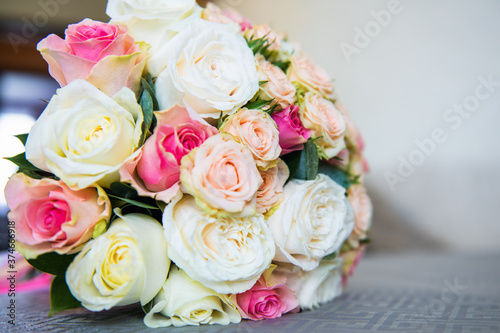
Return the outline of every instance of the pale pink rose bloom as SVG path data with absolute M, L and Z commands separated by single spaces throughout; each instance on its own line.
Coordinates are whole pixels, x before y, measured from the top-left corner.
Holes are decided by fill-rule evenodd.
M 209 2 L 203 10 L 202 14 L 202 18 L 208 21 L 225 24 L 230 24 L 237 23 L 240 27 L 241 32 L 252 28 L 252 24 L 243 16 L 238 12 L 232 8 L 228 8 L 224 10 L 218 6 L 210 2 Z
M 216 128 L 207 124 L 203 124 L 190 118 L 188 111 L 184 107 L 176 106 L 168 110 L 156 112 L 157 125 L 154 130 L 153 135 L 148 138 L 143 147 L 130 158 L 120 169 L 120 181 L 129 183 L 137 190 L 139 195 L 148 196 L 167 203 L 175 196 L 179 189 L 180 169 L 181 159 L 193 149 L 200 146 L 207 138 L 218 133 Z
M 243 319 L 257 320 L 277 318 L 288 312 L 299 312 L 299 302 L 294 291 L 289 288 L 286 284 L 286 278 L 272 275 L 275 265 L 271 265 L 271 268 L 265 271 L 253 287 L 243 293 L 234 295 L 233 299 Z
M 60 254 L 77 253 L 92 236 L 96 224 L 102 221 L 108 223 L 111 212 L 111 205 L 107 196 L 103 189 L 99 187 L 89 187 L 85 189 L 75 191 L 70 189 L 64 182 L 46 178 L 40 180 L 30 178 L 22 173 L 12 175 L 5 188 L 5 197 L 10 211 L 8 215 L 9 221 L 14 221 L 16 230 L 16 246 L 18 251 L 24 255 L 28 260 L 49 252 L 56 252 Z
M 281 152 L 281 148 L 279 144 L 279 133 L 276 125 L 271 116 L 264 112 L 259 110 L 251 110 L 244 108 L 228 118 L 226 122 L 221 126 L 220 131 L 231 134 L 235 140 L 247 146 L 252 153 L 256 164 L 260 169 L 265 170 L 276 165 Z
M 86 19 L 77 24 L 69 25 L 65 32 L 65 40 L 54 34 L 49 35 L 38 43 L 37 49 L 49 65 L 49 71 L 52 77 L 57 80 L 60 85 L 64 86 L 77 79 L 85 79 L 111 97 L 123 87 L 128 87 L 137 94 L 140 87 L 140 80 L 147 58 L 147 50 L 148 46 L 144 43 L 135 43 L 133 38 L 127 34 L 127 27 Z
M 274 210 L 284 199 L 284 195 L 283 188 L 285 183 L 289 176 L 289 171 L 287 165 L 280 159 L 277 166 L 260 172 L 263 182 L 257 193 L 257 211 L 262 214 L 265 214 Z
M 295 103 L 296 99 L 296 88 L 288 79 L 285 73 L 278 67 L 266 60 L 263 56 L 257 55 L 256 57 L 259 76 L 259 81 L 266 81 L 266 83 L 260 85 L 261 94 L 268 95 L 263 97 L 267 100 L 270 99 L 274 99 L 274 104 L 278 103 L 281 110 L 284 109 Z
M 305 128 L 300 118 L 300 106 L 292 105 L 287 108 L 279 112 L 273 112 L 272 117 L 276 123 L 279 131 L 279 143 L 282 149 L 281 156 L 297 150 L 303 150 L 304 144 L 311 136 L 310 130 Z
M 301 119 L 305 127 L 311 130 L 311 138 L 319 138 L 315 142 L 321 147 L 328 160 L 336 156 L 346 147 L 344 138 L 347 127 L 345 120 L 342 114 L 336 109 L 334 104 L 320 95 L 309 92 L 305 94 L 303 105 L 301 108 Z
M 341 254 L 341 258 L 343 259 L 342 274 L 342 284 L 347 287 L 348 280 L 354 273 L 358 265 L 365 253 L 366 245 L 362 244 L 359 248 L 348 251 Z
M 234 141 L 230 135 L 218 134 L 209 138 L 199 147 L 194 149 L 181 160 L 181 189 L 194 197 L 199 207 L 209 214 L 214 214 L 219 218 L 228 216 L 239 217 L 247 217 L 256 214 L 256 203 L 257 191 L 262 183 L 262 179 L 255 164 L 251 151 L 244 145 Z
M 371 225 L 372 214 L 373 210 L 373 206 L 364 186 L 360 185 L 353 185 L 349 187 L 347 194 L 347 198 L 350 203 L 354 213 L 354 218 L 355 222 L 353 231 L 349 237 L 348 240 L 351 246 L 355 248 L 359 247 L 359 240 L 364 239 L 368 236 L 366 234 L 369 229 Z
M 327 98 L 333 98 L 334 86 L 331 78 L 324 69 L 314 63 L 310 57 L 299 52 L 296 52 L 291 59 L 291 64 L 287 72 L 288 77 L 291 82 L 299 82 L 307 88 L 320 93 Z
M 360 130 L 343 104 L 336 102 L 335 106 L 339 112 L 341 112 L 344 117 L 347 126 L 346 137 L 349 138 L 357 151 L 363 151 L 365 146 Z
M 270 44 L 268 50 L 275 51 L 280 49 L 284 39 L 285 39 L 285 35 L 281 33 L 274 32 L 267 24 L 260 24 L 262 25 L 254 26 L 243 34 L 248 38 L 252 37 L 254 40 L 266 37 Z

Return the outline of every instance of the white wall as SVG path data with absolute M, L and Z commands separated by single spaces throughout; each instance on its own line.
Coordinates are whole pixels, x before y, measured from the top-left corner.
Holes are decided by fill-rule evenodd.
M 382 241 L 397 242 L 396 238 L 412 236 L 398 234 L 396 230 L 409 230 L 419 237 L 431 239 L 442 248 L 467 250 L 472 249 L 485 250 L 500 249 L 500 84 L 490 93 L 482 87 L 479 91 L 484 99 L 463 123 L 444 121 L 443 116 L 455 103 L 471 102 L 481 76 L 500 83 L 500 1 L 490 0 L 421 0 L 417 1 L 361 0 L 350 1 L 330 0 L 247 0 L 220 0 L 220 5 L 230 3 L 256 23 L 269 23 L 274 29 L 288 32 L 289 40 L 299 42 L 335 79 L 338 94 L 361 128 L 367 143 L 367 156 L 373 169 L 368 178 L 368 186 L 377 204 L 375 223 L 382 224 L 377 235 Z M 397 174 L 401 158 L 418 157 L 415 141 L 430 138 L 436 128 L 441 128 L 447 140 L 436 145 L 436 151 L 425 157 L 424 162 L 392 190 L 385 178 L 387 171 Z M 342 42 L 355 46 L 355 28 L 365 29 L 367 23 L 373 32 L 369 44 L 347 60 L 340 48 Z M 390 22 L 377 33 L 377 24 L 371 12 L 387 10 L 390 3 L 399 3 L 397 14 L 391 15 Z

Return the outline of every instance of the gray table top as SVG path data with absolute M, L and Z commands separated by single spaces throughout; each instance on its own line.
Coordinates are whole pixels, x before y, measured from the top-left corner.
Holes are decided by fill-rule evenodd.
M 377 253 L 364 259 L 341 297 L 315 311 L 306 311 L 296 314 L 288 314 L 279 319 L 256 322 L 244 321 L 237 325 L 155 329 L 156 331 L 191 332 L 235 332 L 239 333 L 266 332 L 419 332 L 500 332 L 500 254 L 437 254 L 427 253 L 385 254 Z M 7 324 L 8 317 L 2 315 L 0 330 L 12 332 L 40 331 L 63 332 L 152 332 L 142 322 L 143 314 L 138 306 L 122 307 L 99 313 L 93 313 L 83 309 L 66 311 L 48 318 L 49 296 L 47 292 L 21 293 L 16 296 L 16 327 Z M 5 314 L 8 299 L 6 295 L 0 296 L 1 312 Z

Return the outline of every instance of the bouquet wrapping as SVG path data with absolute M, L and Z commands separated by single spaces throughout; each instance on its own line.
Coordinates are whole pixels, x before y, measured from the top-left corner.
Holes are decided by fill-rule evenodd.
M 37 269 L 53 275 L 51 289 L 51 313 L 82 306 L 94 312 L 139 302 L 145 312 L 144 323 L 151 327 L 238 323 L 241 319 L 258 320 L 275 318 L 289 312 L 312 309 L 337 297 L 363 253 L 370 229 L 371 203 L 362 181 L 368 168 L 363 156 L 364 141 L 346 109 L 339 103 L 330 76 L 284 36 L 265 25 L 254 25 L 234 10 L 223 10 L 212 3 L 203 9 L 193 0 L 165 1 L 109 0 L 106 13 L 112 18 L 108 24 L 87 19 L 67 27 L 65 38 L 49 35 L 36 46 L 48 64 L 49 72 L 61 85 L 29 133 L 17 136 L 25 145 L 25 152 L 9 159 L 20 167 L 6 185 L 5 194 L 16 233 L 16 249 Z

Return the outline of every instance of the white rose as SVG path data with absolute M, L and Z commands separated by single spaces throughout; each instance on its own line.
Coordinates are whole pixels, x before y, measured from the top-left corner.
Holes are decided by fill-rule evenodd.
M 290 181 L 284 188 L 285 198 L 274 214 L 268 218 L 268 224 L 273 234 L 277 248 L 275 261 L 292 263 L 307 271 L 311 270 L 317 267 L 323 257 L 338 250 L 352 231 L 354 226 L 354 218 L 352 210 L 345 196 L 345 189 L 336 183 L 326 175 L 320 174 L 312 181 L 294 180 Z
M 278 276 L 283 276 L 287 278 L 286 283 L 289 288 L 295 291 L 298 299 L 300 308 L 304 310 L 314 309 L 325 303 L 326 303 L 341 295 L 342 291 L 342 258 L 337 258 L 333 260 L 322 260 L 318 267 L 311 271 L 302 271 L 299 267 L 288 264 L 281 264 L 275 269 L 274 273 Z
M 196 4 L 196 0 L 150 0 L 146 1 L 142 0 L 108 0 L 106 13 L 112 20 L 110 22 L 124 24 L 128 27 L 128 32 L 135 40 L 144 41 L 151 45 L 150 54 L 154 54 L 160 46 L 165 44 L 177 33 L 186 27 L 193 21 L 201 17 L 202 8 Z
M 85 188 L 95 183 L 102 186 L 107 187 L 113 182 L 119 180 L 119 169 L 123 163 L 138 147 L 142 131 L 141 127 L 143 119 L 141 107 L 137 103 L 134 93 L 129 88 L 122 88 L 114 97 L 109 97 L 85 80 L 76 80 L 58 90 L 30 131 L 26 145 L 26 157 L 33 164 L 41 169 L 52 172 L 70 187 Z
M 167 252 L 167 244 L 163 234 L 162 226 L 158 221 L 149 216 L 141 214 L 127 214 L 113 221 L 110 227 L 104 234 L 89 242 L 75 258 L 66 271 L 66 281 L 71 292 L 82 304 L 86 308 L 92 311 L 107 310 L 115 306 L 132 304 L 140 301 L 144 305 L 151 301 L 161 289 L 166 279 L 170 264 Z
M 259 89 L 259 80 L 253 53 L 249 48 L 245 40 L 231 25 L 217 24 L 200 19 L 182 31 L 150 59 L 150 70 L 153 76 L 159 75 L 156 82 L 156 92 L 159 104 L 161 109 L 168 109 L 175 105 L 185 104 L 193 109 L 204 118 L 219 118 L 220 112 L 231 114 L 250 100 Z
M 186 195 L 179 195 L 166 207 L 163 217 L 164 232 L 168 245 L 169 257 L 193 279 L 214 290 L 219 293 L 227 294 L 232 293 L 241 293 L 251 288 L 260 276 L 269 266 L 275 254 L 275 248 L 272 236 L 263 216 L 259 214 L 244 218 L 233 218 L 229 217 L 218 219 L 203 212 L 196 203 L 193 197 Z
M 193 280 L 183 271 L 172 264 L 166 283 L 154 299 L 151 311 L 147 313 L 144 319 L 144 323 L 151 328 L 173 326 L 179 327 L 189 325 L 212 324 L 228 325 L 230 323 L 238 323 L 242 320 L 240 314 L 227 295 L 219 294 L 212 290 Z

